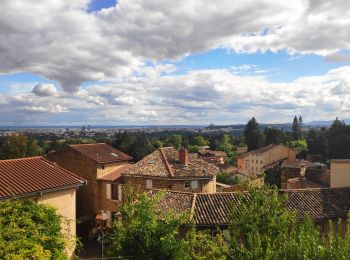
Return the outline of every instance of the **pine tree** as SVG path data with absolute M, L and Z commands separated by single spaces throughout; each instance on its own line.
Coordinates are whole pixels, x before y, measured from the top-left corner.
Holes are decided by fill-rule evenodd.
M 292 128 L 292 134 L 293 140 L 299 140 L 301 137 L 301 131 L 300 124 L 298 120 L 297 116 L 295 116 L 293 121 Z
M 244 136 L 246 145 L 247 143 L 248 149 L 249 151 L 262 147 L 264 144 L 264 137 L 259 127 L 259 125 L 255 118 L 253 117 L 251 120 L 250 119 L 245 127 Z

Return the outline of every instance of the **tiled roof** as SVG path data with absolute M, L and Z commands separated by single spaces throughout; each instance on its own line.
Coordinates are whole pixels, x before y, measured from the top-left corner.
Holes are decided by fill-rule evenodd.
M 79 152 L 87 157 L 88 157 L 98 163 L 118 162 L 123 161 L 128 161 L 132 160 L 132 157 L 104 143 L 98 143 L 94 144 L 83 144 L 69 145 L 69 147 Z
M 77 187 L 84 184 L 85 180 L 49 161 L 41 157 L 32 157 L 28 158 L 7 160 L 0 160 L 0 199 L 5 199 L 14 196 L 23 196 L 38 192 L 44 192 L 53 189 L 62 189 L 70 187 Z
M 133 165 L 128 163 L 100 177 L 99 180 L 104 181 L 115 181 L 119 178 L 121 177 L 122 173 L 129 169 L 129 168 Z
M 180 192 L 172 191 L 165 191 L 165 193 L 160 202 L 159 207 L 166 211 L 170 210 L 173 211 L 181 213 L 190 213 L 194 202 L 195 194 L 193 193 Z M 155 193 L 159 192 L 159 190 L 153 190 L 148 193 L 151 195 Z
M 298 159 L 295 161 L 287 161 L 283 162 L 282 167 L 283 168 L 300 168 L 301 163 L 302 164 L 305 164 L 307 168 L 308 167 L 314 167 L 315 165 L 315 164 L 309 161 L 302 159 Z
M 287 183 L 290 185 L 291 189 L 302 189 L 319 188 L 326 188 L 326 187 L 322 185 L 307 179 L 304 177 L 298 177 L 296 178 L 292 178 L 287 180 Z
M 199 150 L 198 153 L 202 155 L 210 154 L 210 155 L 218 157 L 224 157 L 228 155 L 223 151 L 209 150 Z
M 288 196 L 286 207 L 292 211 L 296 211 L 298 219 L 303 219 L 306 215 L 310 215 L 314 221 L 322 221 L 341 218 L 346 218 L 350 208 L 350 187 L 345 188 L 306 189 L 296 190 L 284 190 L 279 192 Z M 229 217 L 230 207 L 240 207 L 241 199 L 241 194 L 236 192 L 231 192 L 213 193 L 209 194 L 201 193 L 194 194 L 190 193 L 168 191 L 165 201 L 166 207 L 174 208 L 181 207 L 182 211 L 194 211 L 194 221 L 197 225 L 204 226 L 208 225 L 212 226 L 227 225 L 230 223 Z M 187 202 L 180 205 L 176 198 L 180 196 L 181 195 L 182 200 Z M 249 196 L 249 192 L 244 192 L 242 196 Z M 189 200 L 194 199 L 190 207 Z
M 138 162 L 132 165 L 123 175 L 142 176 L 166 177 L 169 178 L 189 178 L 193 177 L 198 178 L 211 178 L 216 175 L 220 171 L 217 167 L 205 161 L 197 156 L 193 154 L 189 154 L 189 162 L 186 166 L 179 161 L 179 151 L 172 147 L 167 147 L 165 148 L 161 148 L 155 151 Z
M 264 147 L 262 147 L 258 149 L 250 151 L 252 153 L 258 153 L 260 154 L 272 149 L 280 145 L 272 144 L 271 144 L 269 145 L 268 145 Z

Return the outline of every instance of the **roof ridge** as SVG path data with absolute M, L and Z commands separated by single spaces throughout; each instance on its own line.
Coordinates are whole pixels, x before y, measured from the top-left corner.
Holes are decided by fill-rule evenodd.
M 169 173 L 170 177 L 174 177 L 174 175 L 173 171 L 170 166 L 168 161 L 163 150 L 163 148 L 159 148 L 159 150 L 161 154 L 161 156 L 167 169 Z
M 95 143 L 81 144 L 70 144 L 67 146 L 76 146 L 91 145 L 104 144 L 108 145 L 107 144 L 102 142 L 103 143 Z
M 0 160 L 0 164 L 2 162 L 14 161 L 23 160 L 38 159 L 43 158 L 43 156 L 32 156 L 30 157 L 17 158 L 9 159 Z
M 193 193 L 192 203 L 191 204 L 190 215 L 190 219 L 191 221 L 194 217 L 195 213 L 195 207 L 197 196 L 197 194 L 195 193 Z

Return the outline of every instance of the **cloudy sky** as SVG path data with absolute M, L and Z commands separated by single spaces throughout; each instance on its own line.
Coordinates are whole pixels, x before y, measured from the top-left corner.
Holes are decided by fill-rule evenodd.
M 72 125 L 209 124 L 244 123 L 254 115 L 260 122 L 278 123 L 291 121 L 295 114 L 303 116 L 304 121 L 325 120 L 350 117 L 350 0 L 302 0 L 284 1 L 268 0 L 220 1 L 202 0 L 63 0 L 0 0 L 0 125 Z

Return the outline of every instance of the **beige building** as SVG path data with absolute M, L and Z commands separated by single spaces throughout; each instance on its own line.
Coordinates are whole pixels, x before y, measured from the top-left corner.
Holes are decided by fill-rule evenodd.
M 64 219 L 69 221 L 69 226 L 62 224 L 62 231 L 67 235 L 74 237 L 76 234 L 76 190 L 86 185 L 86 181 L 82 178 L 52 163 L 41 157 L 31 157 L 29 158 L 6 160 L 0 160 L 0 200 L 6 200 L 14 198 L 26 198 L 35 200 L 39 203 L 47 204 L 56 208 L 59 215 L 63 216 Z M 67 246 L 67 253 L 70 258 L 75 248 L 74 243 Z
M 288 160 L 288 161 L 292 162 L 296 160 L 296 151 L 281 144 L 277 145 L 271 144 L 271 145 L 266 146 L 237 156 L 237 167 L 240 172 L 250 177 L 257 177 L 263 173 L 264 173 L 265 169 L 277 162 L 284 160 Z
M 216 176 L 219 172 L 219 168 L 197 156 L 197 154 L 189 154 L 186 149 L 182 149 L 178 150 L 172 147 L 167 147 L 165 148 L 160 148 L 133 165 L 127 170 L 122 173 L 122 180 L 125 185 L 130 185 L 134 187 L 137 187 L 142 190 L 162 189 L 178 191 L 199 192 L 203 193 L 216 192 Z
M 88 185 L 79 190 L 77 194 L 77 212 L 78 218 L 81 224 L 78 227 L 78 232 L 81 237 L 90 237 L 96 214 L 103 210 L 111 217 L 111 213 L 115 208 L 114 200 L 111 200 L 109 195 L 113 181 L 111 181 L 112 177 L 125 167 L 130 164 L 132 157 L 104 143 L 97 143 L 95 144 L 86 144 L 70 145 L 61 150 L 49 153 L 48 157 L 51 161 L 56 163 L 66 169 L 82 177 L 88 181 Z M 113 191 L 115 195 L 115 192 L 113 185 Z
M 339 187 L 350 187 L 350 159 L 332 159 L 334 160 L 330 160 L 330 187 L 334 188 Z

